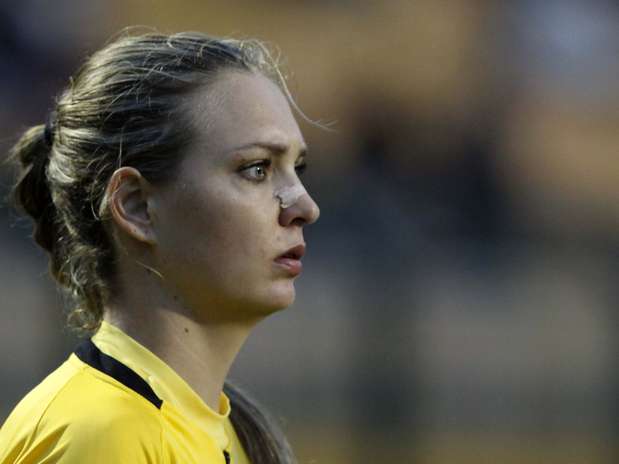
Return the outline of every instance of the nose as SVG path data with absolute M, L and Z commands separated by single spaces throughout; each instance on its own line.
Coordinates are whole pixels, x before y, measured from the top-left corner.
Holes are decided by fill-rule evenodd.
M 308 193 L 304 193 L 294 204 L 287 208 L 281 208 L 279 216 L 279 224 L 284 227 L 292 225 L 308 225 L 317 221 L 320 215 L 320 210 L 318 206 Z

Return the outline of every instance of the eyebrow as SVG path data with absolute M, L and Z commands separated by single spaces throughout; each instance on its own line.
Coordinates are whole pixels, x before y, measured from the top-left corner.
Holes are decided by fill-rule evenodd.
M 242 145 L 232 150 L 234 152 L 247 150 L 253 148 L 260 148 L 268 151 L 275 155 L 282 155 L 288 151 L 289 146 L 285 144 L 281 143 L 273 142 L 259 141 Z M 299 152 L 299 157 L 307 156 L 308 150 L 306 146 L 302 146 Z

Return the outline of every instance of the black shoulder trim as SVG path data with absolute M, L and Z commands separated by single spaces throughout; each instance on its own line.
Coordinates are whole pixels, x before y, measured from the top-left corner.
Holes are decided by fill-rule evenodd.
M 89 339 L 83 342 L 76 348 L 75 353 L 77 357 L 85 363 L 111 377 L 145 398 L 159 409 L 160 409 L 163 401 L 157 396 L 147 382 L 131 369 L 115 359 L 100 351 L 96 345 Z

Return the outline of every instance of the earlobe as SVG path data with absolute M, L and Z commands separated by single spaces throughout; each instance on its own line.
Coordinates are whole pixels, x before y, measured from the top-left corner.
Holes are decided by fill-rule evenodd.
M 106 190 L 105 200 L 109 209 L 109 216 L 118 229 L 130 237 L 145 244 L 154 245 L 156 241 L 151 216 L 149 210 L 150 184 L 135 168 L 124 167 L 116 170 L 111 177 Z

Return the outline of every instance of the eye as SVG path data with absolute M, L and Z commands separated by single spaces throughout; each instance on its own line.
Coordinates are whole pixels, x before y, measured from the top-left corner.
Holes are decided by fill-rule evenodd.
M 242 176 L 249 180 L 258 182 L 265 180 L 268 174 L 268 169 L 271 164 L 270 160 L 263 160 L 241 168 L 240 172 Z
M 295 166 L 295 169 L 297 173 L 299 176 L 303 174 L 306 171 L 307 167 L 307 163 L 304 161 L 301 162 Z

